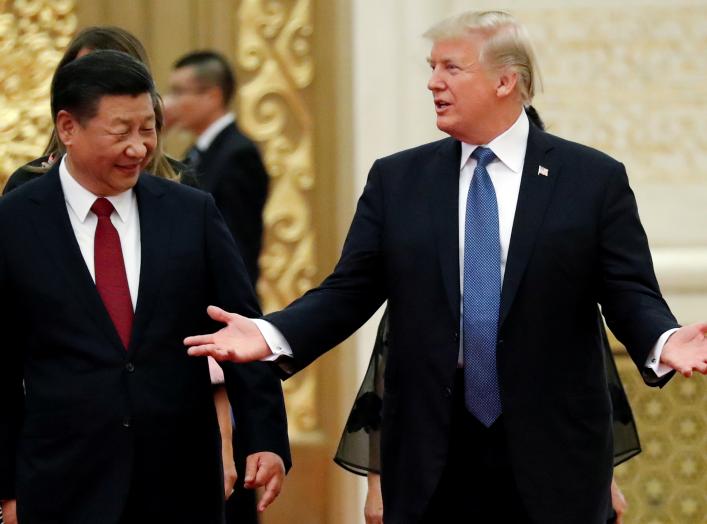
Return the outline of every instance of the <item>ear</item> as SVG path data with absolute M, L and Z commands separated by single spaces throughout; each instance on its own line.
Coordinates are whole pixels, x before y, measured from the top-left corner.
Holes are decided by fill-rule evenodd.
M 57 115 L 55 125 L 58 137 L 62 143 L 66 146 L 71 144 L 77 132 L 80 125 L 77 119 L 72 114 L 65 110 L 60 110 Z
M 212 103 L 221 107 L 225 106 L 223 97 L 223 93 L 220 87 L 216 86 L 210 86 L 206 92 L 208 96 Z
M 514 93 L 518 82 L 518 73 L 507 67 L 501 70 L 497 78 L 496 91 L 498 97 L 504 98 Z

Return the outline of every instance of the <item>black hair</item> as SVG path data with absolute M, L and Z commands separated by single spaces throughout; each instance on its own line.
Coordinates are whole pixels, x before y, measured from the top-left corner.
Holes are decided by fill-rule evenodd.
M 136 95 L 148 93 L 155 103 L 157 96 L 153 81 L 145 65 L 128 54 L 113 50 L 99 50 L 72 61 L 57 70 L 54 75 L 51 86 L 51 105 L 52 117 L 55 122 L 60 110 L 66 110 L 82 122 L 95 116 L 101 97 L 108 95 Z
M 235 91 L 236 83 L 235 75 L 226 58 L 222 55 L 213 51 L 206 50 L 189 53 L 185 55 L 176 61 L 173 68 L 177 69 L 190 66 L 194 68 L 196 78 L 199 81 L 210 86 L 215 86 L 220 88 L 222 92 L 224 106 L 228 106 L 232 98 Z
M 528 117 L 529 121 L 541 130 L 545 130 L 545 125 L 538 112 L 532 105 L 525 106 L 525 111 Z

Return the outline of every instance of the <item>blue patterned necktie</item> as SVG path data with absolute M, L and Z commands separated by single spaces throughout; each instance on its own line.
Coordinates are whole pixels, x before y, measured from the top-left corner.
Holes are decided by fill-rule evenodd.
M 499 221 L 496 194 L 486 166 L 495 159 L 494 153 L 488 148 L 479 147 L 470 155 L 477 160 L 467 197 L 465 224 L 463 300 L 463 349 L 465 406 L 485 427 L 490 427 L 502 412 L 496 361 L 496 349 L 501 286 Z

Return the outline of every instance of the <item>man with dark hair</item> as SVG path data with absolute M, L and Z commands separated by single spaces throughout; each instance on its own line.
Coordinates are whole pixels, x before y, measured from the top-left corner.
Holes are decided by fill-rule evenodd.
M 0 333 L 0 498 L 7 523 L 88 522 L 115 523 L 195 522 L 217 524 L 224 522 L 224 497 L 219 436 L 206 359 L 188 359 L 180 339 L 187 333 L 213 325 L 199 310 L 214 300 L 224 301 L 243 313 L 258 314 L 258 305 L 241 257 L 210 195 L 142 172 L 156 148 L 153 82 L 143 65 L 127 55 L 116 51 L 97 51 L 59 68 L 52 82 L 51 106 L 57 132 L 68 153 L 47 174 L 0 199 Z M 277 496 L 290 461 L 281 385 L 265 363 L 249 367 L 223 366 L 226 384 L 239 426 L 238 442 L 256 465 L 256 484 L 265 486 L 262 508 Z
M 251 282 L 255 285 L 259 276 L 258 261 L 262 243 L 263 225 L 262 215 L 268 188 L 268 176 L 255 144 L 238 130 L 233 113 L 228 110 L 235 91 L 235 80 L 233 72 L 226 59 L 220 54 L 210 51 L 200 51 L 188 54 L 176 61 L 170 79 L 170 94 L 166 99 L 168 121 L 195 134 L 197 138 L 195 145 L 189 150 L 185 161 L 198 172 L 200 187 L 213 195 L 217 206 L 241 251 Z

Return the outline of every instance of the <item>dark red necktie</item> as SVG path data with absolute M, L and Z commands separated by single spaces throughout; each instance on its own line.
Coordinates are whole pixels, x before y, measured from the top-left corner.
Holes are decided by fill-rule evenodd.
M 128 348 L 131 334 L 134 314 L 120 241 L 118 233 L 111 221 L 110 217 L 114 209 L 113 205 L 106 198 L 98 198 L 90 209 L 99 218 L 95 233 L 94 254 L 95 278 L 97 289 L 125 348 Z

